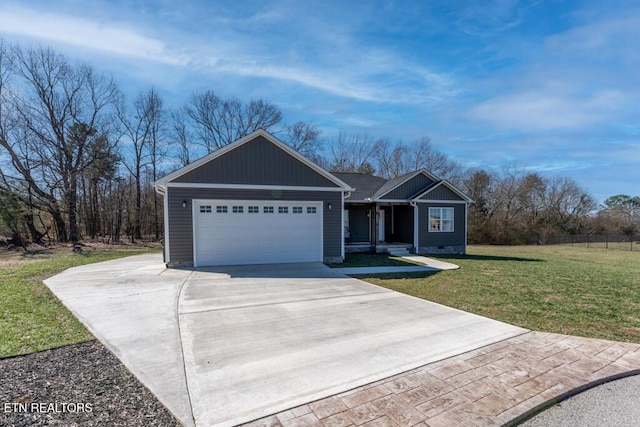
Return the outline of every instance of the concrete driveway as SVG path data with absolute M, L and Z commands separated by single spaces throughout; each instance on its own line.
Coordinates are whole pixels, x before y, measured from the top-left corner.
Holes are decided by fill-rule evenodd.
M 319 263 L 228 267 L 196 270 L 165 270 L 159 255 L 143 255 L 71 269 L 44 282 L 156 395 L 185 425 L 235 425 L 381 379 L 423 365 L 524 333 L 523 329 L 384 289 L 346 276 Z

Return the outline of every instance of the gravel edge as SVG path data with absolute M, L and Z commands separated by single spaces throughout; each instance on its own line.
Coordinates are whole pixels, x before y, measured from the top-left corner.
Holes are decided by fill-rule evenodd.
M 179 422 L 137 378 L 108 350 L 98 340 L 94 340 L 22 356 L 0 359 L 0 425 L 16 427 L 30 426 L 181 426 Z

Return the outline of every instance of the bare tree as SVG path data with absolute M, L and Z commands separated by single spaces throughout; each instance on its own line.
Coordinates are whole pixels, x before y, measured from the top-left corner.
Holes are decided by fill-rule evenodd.
M 319 153 L 321 146 L 320 136 L 321 132 L 314 124 L 302 121 L 298 121 L 292 125 L 284 125 L 285 137 L 285 142 L 295 150 L 299 152 L 308 158 L 317 162 L 319 161 Z
M 372 164 L 374 160 L 374 154 L 378 148 L 378 144 L 374 139 L 367 135 L 351 134 L 340 132 L 337 137 L 330 140 L 328 144 L 329 150 L 328 167 L 335 172 L 357 172 L 374 174 L 375 170 Z
M 444 154 L 438 151 L 431 145 L 431 141 L 429 137 L 422 137 L 413 143 L 409 144 L 399 141 L 393 144 L 389 138 L 385 138 L 378 141 L 375 152 L 375 157 L 377 165 L 377 171 L 380 176 L 387 178 L 393 178 L 420 169 L 425 169 L 437 176 L 459 184 L 462 178 L 463 170 L 460 165 L 452 161 Z
M 171 111 L 171 145 L 174 147 L 180 168 L 189 164 L 192 162 L 190 143 L 191 141 L 191 133 L 187 122 L 188 118 L 184 109 L 179 109 Z
M 157 169 L 158 161 L 164 152 L 164 136 L 165 128 L 163 102 L 153 87 L 144 92 L 140 92 L 133 102 L 133 110 L 128 109 L 125 98 L 121 98 L 117 111 L 120 125 L 120 130 L 124 148 L 123 163 L 133 178 L 135 187 L 133 223 L 131 236 L 132 240 L 142 239 L 142 195 L 143 175 L 147 166 L 153 170 L 153 180 L 157 179 Z M 159 225 L 155 226 L 156 235 L 160 234 Z M 157 219 L 157 202 L 154 202 L 155 211 Z
M 166 137 L 167 129 L 166 114 L 163 101 L 155 89 L 153 87 L 144 94 L 143 108 L 147 122 L 147 127 L 149 128 L 147 149 L 149 154 L 152 181 L 155 182 L 158 178 L 160 160 L 166 156 L 167 152 L 167 144 Z M 160 226 L 161 222 L 159 213 L 158 196 L 154 190 L 149 193 L 153 200 L 153 225 L 155 241 L 159 240 L 161 231 Z
M 193 93 L 184 110 L 191 121 L 191 125 L 194 130 L 196 143 L 200 145 L 207 154 L 249 134 L 258 129 L 269 130 L 282 120 L 282 114 L 276 106 L 262 99 L 252 100 L 246 105 L 236 98 L 224 99 L 219 97 L 212 90 L 199 93 Z
M 606 199 L 602 204 L 599 216 L 606 219 L 605 223 L 608 231 L 622 232 L 623 234 L 632 235 L 636 233 L 640 230 L 640 196 L 635 197 L 624 194 L 617 194 Z
M 14 82 L 11 90 L 5 85 L 8 81 L 7 77 L 0 78 L 3 82 L 3 101 L 4 109 L 0 118 L 0 145 L 2 152 L 10 161 L 13 176 L 3 173 L 3 183 L 19 188 L 27 189 L 33 203 L 37 203 L 52 215 L 59 240 L 76 242 L 79 238 L 77 219 L 77 187 L 80 176 L 89 165 L 107 155 L 112 147 L 108 137 L 110 125 L 108 111 L 115 100 L 117 89 L 112 81 L 96 74 L 91 67 L 84 65 L 73 66 L 61 55 L 50 49 L 42 48 L 22 49 L 16 46 L 11 51 L 11 65 L 1 70 L 4 75 L 7 71 Z M 9 54 L 6 49 L 2 49 L 1 56 L 6 60 Z M 30 201 L 22 191 L 21 197 L 25 202 Z

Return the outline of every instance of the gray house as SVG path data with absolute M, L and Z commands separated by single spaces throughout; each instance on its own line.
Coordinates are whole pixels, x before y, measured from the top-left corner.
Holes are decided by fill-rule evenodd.
M 259 130 L 166 176 L 155 183 L 156 191 L 164 197 L 165 261 L 169 266 L 200 266 L 269 263 L 312 262 L 342 262 L 346 251 L 383 251 L 388 244 L 401 244 L 419 253 L 450 252 L 466 252 L 466 207 L 470 199 L 450 184 L 422 170 L 388 181 L 371 175 L 332 173 L 328 172 L 265 131 Z
M 383 252 L 392 247 L 403 246 L 413 252 L 422 254 L 455 253 L 466 253 L 467 219 L 467 207 L 471 200 L 468 196 L 447 181 L 438 178 L 426 170 L 422 169 L 389 180 L 369 175 L 353 173 L 334 173 L 335 176 L 356 189 L 344 202 L 344 220 L 346 252 L 372 251 Z

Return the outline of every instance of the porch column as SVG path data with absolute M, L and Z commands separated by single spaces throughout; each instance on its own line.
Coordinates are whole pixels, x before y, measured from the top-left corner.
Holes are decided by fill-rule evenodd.
M 375 212 L 374 231 L 373 229 L 375 238 L 374 241 L 376 245 L 380 244 L 381 240 L 380 241 L 379 231 L 380 227 L 379 224 L 381 215 L 380 212 L 381 211 L 380 206 L 376 204 L 375 208 Z

